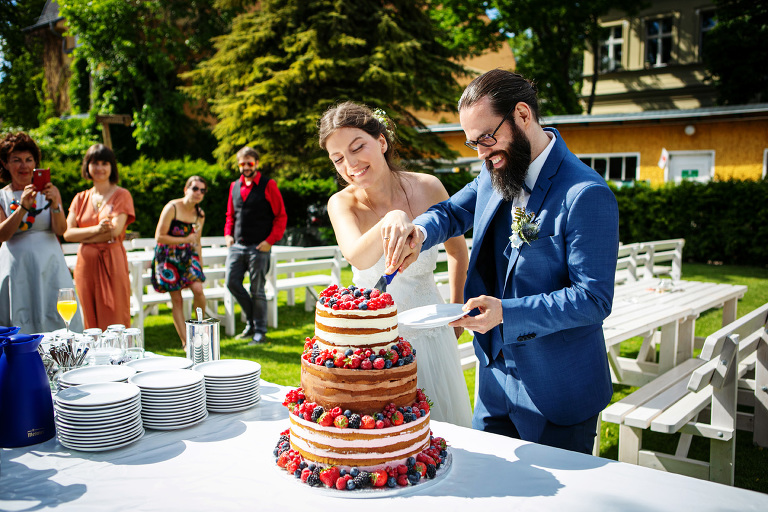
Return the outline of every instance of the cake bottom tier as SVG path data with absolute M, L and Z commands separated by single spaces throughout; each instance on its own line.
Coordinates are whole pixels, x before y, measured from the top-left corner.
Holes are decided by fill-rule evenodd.
M 404 463 L 407 458 L 416 455 L 430 446 L 430 413 L 414 421 L 383 429 L 341 429 L 334 427 L 327 427 L 290 415 L 291 424 L 290 443 L 292 449 L 299 452 L 305 460 L 325 465 L 333 465 L 349 468 L 355 467 L 367 471 Z

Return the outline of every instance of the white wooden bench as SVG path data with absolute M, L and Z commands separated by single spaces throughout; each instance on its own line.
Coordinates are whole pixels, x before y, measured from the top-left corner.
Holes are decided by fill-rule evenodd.
M 661 275 L 668 275 L 674 280 L 680 280 L 682 275 L 682 252 L 685 243 L 685 239 L 669 239 L 620 245 L 618 250 L 616 284 L 627 282 L 633 282 L 643 279 L 652 279 Z
M 449 274 L 447 270 L 446 271 L 434 272 L 434 277 L 435 281 L 438 285 L 448 283 L 449 281 Z M 447 254 L 443 243 L 438 245 L 438 251 L 437 262 L 447 262 Z M 467 248 L 471 252 L 473 242 L 473 238 L 466 238 Z M 446 296 L 441 290 L 441 294 L 445 297 Z
M 768 320 L 768 303 L 708 336 L 700 356 L 683 362 L 625 398 L 607 407 L 602 414 L 602 420 L 619 424 L 619 461 L 626 462 L 709 480 L 730 485 L 734 484 L 735 438 L 737 427 L 751 427 L 756 442 L 768 444 L 768 399 L 763 389 L 768 383 L 768 335 L 765 330 Z M 675 454 L 670 454 L 642 448 L 642 435 L 645 429 L 668 434 L 681 433 Z M 693 434 L 710 439 L 710 460 L 706 462 L 687 458 Z M 755 412 L 751 416 L 737 411 L 737 385 L 751 392 Z M 754 373 L 755 379 L 748 379 L 750 372 Z
M 287 291 L 287 305 L 295 305 L 295 289 L 305 289 L 305 311 L 312 311 L 319 297 L 315 287 L 326 287 L 332 284 L 341 285 L 341 271 L 347 264 L 338 246 L 304 247 L 274 246 L 272 251 L 270 268 L 267 278 L 267 291 L 268 309 L 267 322 L 270 327 L 276 328 L 278 324 L 277 294 L 282 291 Z M 323 272 L 310 275 L 296 276 L 296 273 L 313 272 Z

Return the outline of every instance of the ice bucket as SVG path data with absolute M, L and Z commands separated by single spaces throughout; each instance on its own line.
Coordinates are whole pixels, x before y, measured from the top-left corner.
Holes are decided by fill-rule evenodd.
M 186 320 L 186 351 L 187 357 L 197 364 L 220 359 L 219 320 L 208 318 L 200 320 Z

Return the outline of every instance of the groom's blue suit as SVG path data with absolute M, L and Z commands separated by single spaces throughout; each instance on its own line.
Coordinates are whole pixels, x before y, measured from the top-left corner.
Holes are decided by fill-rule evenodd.
M 548 440 L 542 431 L 550 427 L 571 426 L 593 419 L 609 402 L 612 391 L 601 321 L 611 312 L 618 241 L 618 211 L 615 196 L 600 176 L 570 152 L 556 130 L 546 128 L 557 136 L 532 191 L 525 211 L 534 212 L 539 223 L 538 239 L 517 249 L 510 247 L 510 205 L 492 187 L 488 171 L 484 168 L 478 177 L 449 199 L 436 205 L 413 221 L 424 228 L 428 236 L 422 250 L 473 229 L 473 241 L 465 290 L 465 300 L 485 294 L 502 299 L 503 323 L 484 334 L 475 333 L 475 351 L 480 362 L 479 393 L 473 424 L 476 428 L 499 431 L 491 425 L 494 417 L 508 416 L 522 439 L 570 447 L 569 441 Z

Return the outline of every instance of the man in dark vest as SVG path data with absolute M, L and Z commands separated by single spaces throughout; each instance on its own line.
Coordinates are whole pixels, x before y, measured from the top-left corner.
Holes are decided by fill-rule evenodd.
M 226 285 L 240 305 L 247 321 L 244 331 L 236 337 L 240 339 L 252 338 L 248 345 L 255 345 L 266 341 L 267 323 L 267 303 L 265 291 L 266 275 L 269 269 L 271 247 L 282 238 L 286 228 L 287 218 L 283 200 L 274 180 L 265 177 L 257 170 L 259 154 L 253 148 L 245 146 L 236 154 L 241 177 L 230 185 L 224 233 L 229 250 L 226 263 Z M 250 278 L 250 293 L 243 287 L 243 280 L 246 269 Z

